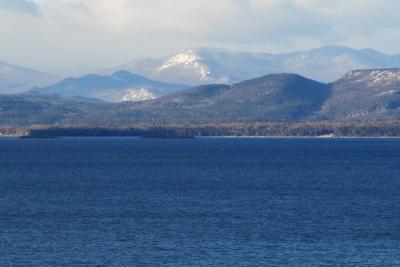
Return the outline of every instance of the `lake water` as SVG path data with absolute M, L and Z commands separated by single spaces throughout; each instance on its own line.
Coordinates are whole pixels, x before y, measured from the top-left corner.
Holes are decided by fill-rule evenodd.
M 316 266 L 320 265 L 343 266 L 387 266 L 400 265 L 400 139 L 222 139 L 158 140 L 126 138 L 70 138 L 41 140 L 2 138 L 0 142 L 0 266 L 281 266 Z

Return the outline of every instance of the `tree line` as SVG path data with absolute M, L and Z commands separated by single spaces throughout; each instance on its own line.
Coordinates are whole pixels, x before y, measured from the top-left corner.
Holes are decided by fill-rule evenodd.
M 215 124 L 185 124 L 149 125 L 128 125 L 115 127 L 67 126 L 63 126 L 43 127 L 37 126 L 30 129 L 19 130 L 19 132 L 31 137 L 37 137 L 86 136 L 132 136 L 152 138 L 185 138 L 219 136 L 249 136 L 270 137 L 274 136 L 281 137 L 317 137 L 321 136 L 344 137 L 400 137 L 400 121 L 396 120 L 385 120 L 383 121 L 335 121 L 337 122 L 323 121 L 285 122 L 230 122 Z

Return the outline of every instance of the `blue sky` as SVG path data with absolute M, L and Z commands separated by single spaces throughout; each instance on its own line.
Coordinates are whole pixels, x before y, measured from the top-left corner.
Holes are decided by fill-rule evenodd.
M 389 53 L 400 53 L 400 17 L 397 13 L 400 9 L 400 1 L 396 0 L 34 0 L 0 0 L 0 60 L 50 71 L 59 71 L 77 68 L 98 68 L 116 65 L 139 57 L 150 56 L 154 57 L 167 55 L 193 47 L 208 46 L 230 49 L 269 52 L 282 52 L 309 49 L 328 44 L 337 44 L 360 48 L 370 47 Z

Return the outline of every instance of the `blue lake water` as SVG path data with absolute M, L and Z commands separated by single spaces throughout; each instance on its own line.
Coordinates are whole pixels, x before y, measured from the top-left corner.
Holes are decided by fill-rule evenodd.
M 158 140 L 126 138 L 70 138 L 41 140 L 2 138 L 0 142 L 0 266 L 289 266 L 387 266 L 400 265 L 400 139 L 222 139 Z

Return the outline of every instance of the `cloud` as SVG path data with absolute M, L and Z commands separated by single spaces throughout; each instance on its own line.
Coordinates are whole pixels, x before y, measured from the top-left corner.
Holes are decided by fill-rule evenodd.
M 39 16 L 41 14 L 39 6 L 34 2 L 30 0 L 0 0 L 0 10 L 2 9 L 14 12 L 33 15 L 35 16 Z
M 282 52 L 301 49 L 307 49 L 326 44 L 339 44 L 357 47 L 371 47 L 388 52 L 400 52 L 397 44 L 400 42 L 400 20 L 398 14 L 400 7 L 400 1 L 395 0 L 217 0 L 47 0 L 0 0 L 1 10 L 8 10 L 0 15 L 0 35 L 3 39 L 0 43 L 0 58 L 50 70 L 81 65 L 89 65 L 100 68 L 117 64 L 142 56 L 162 56 L 196 46 L 211 46 L 239 50 L 251 50 L 273 52 Z

